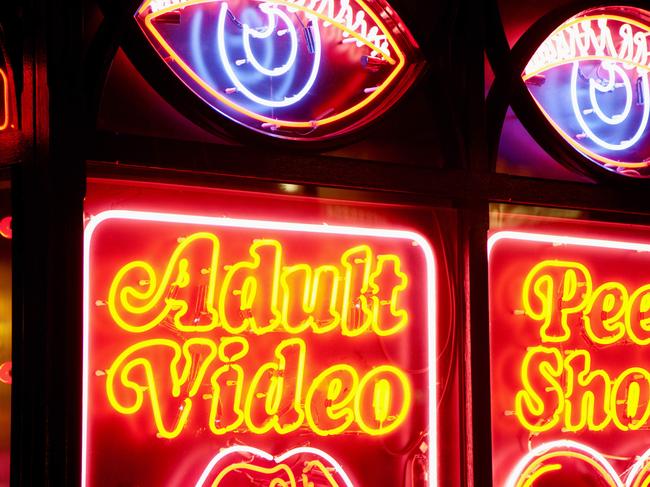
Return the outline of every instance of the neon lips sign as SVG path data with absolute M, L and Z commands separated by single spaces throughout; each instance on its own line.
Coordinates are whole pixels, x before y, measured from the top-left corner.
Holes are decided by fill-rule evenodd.
M 601 7 L 584 11 L 563 23 L 540 45 L 526 66 L 523 77 L 540 110 L 567 143 L 596 164 L 612 172 L 631 177 L 645 177 L 649 176 L 650 142 L 648 124 L 650 117 L 650 82 L 647 77 L 650 67 L 648 36 L 650 32 L 650 13 L 644 10 L 628 7 Z
M 285 139 L 318 140 L 338 136 L 366 124 L 389 108 L 411 84 L 421 69 L 415 43 L 402 22 L 385 1 L 345 0 L 175 0 L 146 0 L 138 10 L 136 19 L 146 37 L 173 73 L 204 102 L 226 117 L 255 131 Z
M 500 232 L 490 238 L 490 312 L 492 347 L 492 429 L 494 450 L 494 484 L 512 487 L 555 485 L 584 485 L 635 486 L 648 485 L 650 469 L 647 434 L 650 417 L 650 365 L 648 361 L 650 293 L 646 268 L 650 244 L 519 232 Z
M 172 485 L 241 485 L 254 480 L 274 485 L 315 485 L 348 486 L 390 480 L 391 486 L 404 483 L 402 464 L 385 449 L 396 450 L 435 434 L 435 365 L 428 364 L 428 350 L 435 350 L 433 295 L 434 264 L 432 251 L 423 237 L 410 232 L 126 211 L 107 211 L 93 218 L 86 231 L 85 300 L 84 485 L 93 485 L 107 476 L 129 482 Z M 430 452 L 430 475 L 436 479 L 435 442 L 427 446 Z M 364 463 L 376 465 L 369 472 Z

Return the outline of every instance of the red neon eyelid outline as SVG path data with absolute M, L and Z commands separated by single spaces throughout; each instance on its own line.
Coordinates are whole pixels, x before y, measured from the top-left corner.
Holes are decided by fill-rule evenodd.
M 204 469 L 201 475 L 197 481 L 195 487 L 206 487 L 205 481 L 214 468 L 223 458 L 232 453 L 249 453 L 260 457 L 268 461 L 273 461 L 280 465 L 285 460 L 295 454 L 300 454 L 309 453 L 325 460 L 330 463 L 345 483 L 345 487 L 352 487 L 353 485 L 348 475 L 339 463 L 331 456 L 322 450 L 311 447 L 300 447 L 287 451 L 280 455 L 274 456 L 265 451 L 253 447 L 241 445 L 224 448 L 216 455 L 215 455 Z
M 3 69 L 0 69 L 0 76 L 2 83 L 4 86 L 4 108 L 5 106 L 4 122 L 0 126 L 0 131 L 4 130 L 8 127 L 9 123 L 9 87 L 7 75 Z
M 229 100 L 207 83 L 191 69 L 171 47 L 154 27 L 151 21 L 160 15 L 178 9 L 179 5 L 174 5 L 147 15 L 144 20 L 146 27 L 174 62 L 191 78 L 202 88 L 219 101 L 237 112 L 263 123 L 269 123 L 277 126 L 295 128 L 312 128 L 333 123 L 345 118 L 367 106 L 387 88 L 402 70 L 406 64 L 404 55 L 390 33 L 379 19 L 366 5 L 362 0 L 355 0 L 372 19 L 386 37 L 399 59 L 397 66 L 380 86 L 362 101 L 350 108 L 336 115 L 319 120 L 303 122 L 296 122 L 266 117 L 241 107 Z M 213 3 L 218 0 L 191 0 L 181 5 L 185 7 L 207 3 Z M 147 0 L 140 9 L 137 15 L 141 14 L 151 4 L 152 0 Z M 268 0 L 268 3 L 274 3 L 282 5 L 288 5 L 284 0 Z M 291 6 L 303 10 L 307 10 L 291 4 Z
M 95 230 L 105 221 L 115 219 L 150 222 L 195 224 L 216 227 L 277 230 L 300 233 L 328 235 L 350 235 L 402 240 L 409 240 L 420 248 L 425 262 L 426 296 L 425 303 L 427 327 L 426 334 L 429 372 L 428 381 L 428 391 L 427 420 L 429 439 L 428 459 L 429 463 L 429 475 L 435 485 L 438 480 L 438 416 L 437 412 L 438 394 L 437 389 L 438 371 L 434 352 L 437 348 L 437 265 L 435 253 L 427 239 L 418 233 L 406 230 L 289 222 L 204 216 L 171 213 L 124 210 L 107 210 L 93 216 L 84 228 L 83 281 L 83 313 L 82 418 L 81 487 L 87 487 L 88 464 L 88 431 L 89 365 L 90 345 L 89 340 L 90 318 L 90 250 Z

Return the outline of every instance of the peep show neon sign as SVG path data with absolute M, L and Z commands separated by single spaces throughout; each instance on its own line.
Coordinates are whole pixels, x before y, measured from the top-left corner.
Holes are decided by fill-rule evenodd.
M 644 10 L 628 7 L 602 7 L 585 11 L 564 22 L 538 48 L 524 70 L 523 77 L 540 110 L 563 138 L 580 153 L 607 170 L 629 177 L 647 177 L 650 146 L 648 139 L 648 123 L 650 116 L 649 54 L 650 14 Z
M 344 134 L 367 123 L 385 111 L 411 84 L 421 68 L 415 43 L 394 10 L 385 2 L 367 2 L 363 0 L 208 0 L 146 0 L 138 10 L 136 19 L 147 38 L 173 73 L 200 98 L 217 112 L 253 130 L 280 138 L 306 140 L 319 140 Z
M 499 232 L 490 239 L 490 309 L 492 352 L 492 431 L 495 449 L 494 482 L 508 486 L 603 483 L 614 486 L 645 485 L 649 481 L 646 431 L 650 420 L 650 366 L 646 350 L 650 343 L 650 283 L 644 271 L 650 244 L 517 232 Z
M 429 363 L 428 350 L 435 349 L 433 295 L 434 264 L 432 251 L 422 236 L 409 232 L 109 210 L 93 218 L 86 232 L 85 384 L 84 393 L 84 484 L 92 485 L 139 444 L 161 451 L 167 467 L 160 469 L 161 459 L 141 454 L 144 471 L 125 469 L 124 478 L 157 480 L 163 471 L 178 478 L 168 485 L 241 485 L 249 477 L 275 485 L 309 485 L 315 477 L 337 487 L 375 480 L 379 474 L 403 483 L 401 472 L 365 473 L 354 466 L 361 459 L 381 455 L 381 446 L 419 438 L 435 428 L 435 367 Z M 117 241 L 141 243 L 129 249 L 114 245 Z M 435 441 L 427 447 L 435 460 Z M 430 475 L 436 475 L 435 461 L 431 461 Z

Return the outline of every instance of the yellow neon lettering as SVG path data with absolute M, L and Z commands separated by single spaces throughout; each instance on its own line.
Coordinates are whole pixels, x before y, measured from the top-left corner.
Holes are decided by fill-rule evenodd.
M 161 437 L 166 438 L 173 438 L 179 435 L 188 419 L 192 406 L 192 398 L 196 395 L 207 369 L 217 354 L 216 346 L 211 340 L 202 338 L 191 338 L 181 346 L 172 340 L 162 339 L 147 340 L 133 345 L 120 354 L 107 372 L 106 390 L 110 405 L 120 413 L 130 415 L 140 410 L 143 404 L 145 392 L 148 393 L 155 424 Z M 168 395 L 175 398 L 181 398 L 181 387 L 190 381 L 193 362 L 191 348 L 207 348 L 208 352 L 191 383 L 186 396 L 178 408 L 180 414 L 171 428 L 166 427 L 160 402 L 159 391 L 159 383 L 156 379 L 152 361 L 158 350 L 152 353 L 152 349 L 167 349 L 174 354 L 169 363 L 169 374 L 172 389 Z M 131 405 L 125 405 L 124 392 L 121 393 L 119 399 L 116 390 L 116 380 L 135 397 Z M 140 383 L 130 378 L 131 374 L 139 368 L 144 372 L 144 383 Z M 178 366 L 182 356 L 185 360 L 180 374 Z
M 633 367 L 624 371 L 613 383 L 611 397 L 612 419 L 615 425 L 622 431 L 632 430 L 635 431 L 646 425 L 650 416 L 650 373 L 645 369 L 637 367 Z M 642 412 L 639 418 L 639 411 Z
M 592 288 L 591 275 L 585 266 L 576 262 L 556 261 L 546 260 L 535 265 L 528 274 L 524 281 L 522 296 L 523 307 L 526 315 L 537 321 L 542 321 L 540 336 L 543 342 L 554 343 L 567 341 L 571 335 L 570 317 L 582 311 L 587 304 L 584 295 L 590 295 Z M 557 325 L 554 318 L 559 311 L 561 318 Z
M 220 292 L 219 303 L 219 311 L 222 321 L 223 328 L 231 334 L 238 334 L 248 329 L 257 334 L 262 334 L 275 330 L 280 322 L 280 312 L 278 308 L 279 278 L 282 256 L 282 247 L 278 241 L 266 239 L 254 241 L 249 250 L 252 262 L 239 262 L 228 267 Z M 226 306 L 234 301 L 240 305 Z M 239 299 L 233 299 L 234 295 Z
M 650 317 L 646 318 L 646 314 L 650 311 L 650 284 L 638 288 L 630 297 L 628 306 L 626 310 L 625 321 L 628 335 L 634 342 L 641 346 L 650 344 Z
M 359 380 L 356 370 L 348 365 L 340 364 L 326 369 L 313 380 L 308 390 L 305 400 L 306 421 L 312 431 L 321 436 L 337 435 L 347 430 L 354 421 L 354 409 L 348 406 L 353 400 L 358 387 Z M 327 428 L 322 423 L 326 420 L 330 423 Z M 316 393 L 321 400 L 315 403 Z
M 360 381 L 354 404 L 356 421 L 361 430 L 366 433 L 374 436 L 388 434 L 402 424 L 406 418 L 411 402 L 411 387 L 407 377 L 400 369 L 387 365 L 375 368 L 363 377 Z M 394 391 L 394 385 L 385 379 L 389 377 L 396 379 L 401 389 L 401 407 L 390 416 L 383 412 L 392 410 L 396 401 Z M 375 413 L 375 417 L 368 421 L 363 413 L 362 404 L 367 398 L 366 390 L 372 385 L 372 395 L 373 407 L 369 409 Z M 383 390 L 377 395 L 376 390 L 378 386 Z M 387 382 L 391 385 L 386 386 Z
M 343 252 L 337 265 L 325 264 L 314 267 L 308 264 L 285 265 L 282 245 L 276 240 L 267 239 L 255 240 L 248 249 L 250 259 L 225 265 L 223 273 L 218 267 L 219 241 L 215 235 L 203 232 L 184 238 L 174 251 L 159 280 L 155 269 L 150 263 L 138 260 L 128 263 L 118 271 L 109 290 L 108 309 L 114 321 L 127 332 L 136 333 L 149 331 L 171 316 L 173 325 L 183 332 L 208 332 L 219 326 L 234 336 L 250 331 L 260 336 L 281 329 L 295 336 L 309 329 L 318 334 L 329 333 L 339 327 L 343 336 L 355 337 L 371 331 L 379 336 L 396 335 L 408 325 L 408 314 L 399 301 L 408 285 L 408 276 L 402 271 L 400 257 L 391 254 L 374 256 L 369 245 L 359 245 Z M 222 282 L 217 282 L 217 274 L 223 275 Z
M 311 327 L 315 332 L 320 334 L 328 332 L 338 327 L 341 317 L 337 309 L 337 302 L 339 279 L 339 270 L 336 266 L 326 265 L 318 267 L 314 270 L 307 263 L 293 266 L 287 266 L 282 269 L 281 284 L 283 293 L 282 308 L 282 324 L 285 330 L 291 333 L 301 333 Z M 330 285 L 329 292 L 321 292 L 322 282 L 329 280 L 324 276 L 329 276 Z M 299 281 L 302 281 L 302 293 L 297 292 Z M 301 301 L 297 302 L 296 296 L 301 296 Z M 320 298 L 322 296 L 329 296 L 329 300 Z
M 301 401 L 305 356 L 305 344 L 301 339 L 295 338 L 282 341 L 275 351 L 277 363 L 270 362 L 262 365 L 258 370 L 252 380 L 245 401 L 245 421 L 249 430 L 257 434 L 264 434 L 274 428 L 277 433 L 284 434 L 294 431 L 304 422 L 304 412 L 301 407 Z M 278 414 L 281 402 L 284 398 L 286 377 L 289 371 L 295 371 L 295 384 L 294 393 L 291 403 L 291 414 L 285 412 L 281 418 Z M 253 417 L 254 401 L 257 402 L 261 395 L 264 403 L 263 409 L 265 421 L 261 426 L 257 425 Z M 293 355 L 295 362 L 292 367 L 287 367 L 287 355 Z M 261 392 L 260 383 L 266 377 L 268 384 L 265 392 Z M 287 414 L 295 416 L 293 420 L 285 422 Z
M 558 422 L 564 405 L 562 388 L 558 381 L 562 374 L 563 370 L 561 353 L 558 349 L 539 346 L 529 348 L 521 367 L 521 377 L 523 389 L 516 394 L 515 401 L 515 415 L 523 426 L 530 431 L 541 432 L 551 430 Z M 536 388 L 531 384 L 530 377 L 539 374 L 544 380 L 544 384 L 540 387 Z
M 169 314 L 173 312 L 173 323 L 180 331 L 195 332 L 210 331 L 218 325 L 217 315 L 213 301 L 216 283 L 216 274 L 212 270 L 217 268 L 219 249 L 219 240 L 211 233 L 201 232 L 184 239 L 173 253 L 164 271 L 159 286 L 154 268 L 149 263 L 142 261 L 134 261 L 121 268 L 114 278 L 110 288 L 107 303 L 111 317 L 121 328 L 132 333 L 139 333 L 149 331 L 163 321 Z M 177 291 L 186 289 L 192 280 L 192 275 L 199 282 L 207 281 L 205 299 L 189 317 L 188 325 L 181 320 L 189 313 L 188 299 L 178 299 Z M 190 266 L 189 259 L 181 256 L 196 254 L 196 247 L 209 247 L 209 259 L 205 262 L 198 262 L 196 258 L 192 259 L 194 266 Z M 209 324 L 196 324 L 201 318 L 201 314 L 209 315 Z M 146 289 L 141 290 L 125 283 L 131 281 Z M 203 268 L 212 269 L 205 278 L 201 272 Z M 196 292 L 201 288 L 197 282 Z
M 615 282 L 607 282 L 598 287 L 588 299 L 587 305 L 585 309 L 583 320 L 586 334 L 592 342 L 602 345 L 610 345 L 622 339 L 626 331 L 624 316 L 627 308 L 628 299 L 628 293 L 626 287 L 619 283 Z
M 601 431 L 611 425 L 622 431 L 635 431 L 647 426 L 650 419 L 650 371 L 639 367 L 632 367 L 624 370 L 613 380 L 606 371 L 599 369 L 592 370 L 590 353 L 585 350 L 574 350 L 563 356 L 558 348 L 530 347 L 521 366 L 522 389 L 515 396 L 515 415 L 523 427 L 532 432 L 545 432 L 559 426 L 565 431 L 577 432 L 584 431 Z
M 235 363 L 246 355 L 249 350 L 249 345 L 247 340 L 241 337 L 229 337 L 221 340 L 218 352 L 218 357 L 224 364 L 215 371 L 211 377 L 212 393 L 209 417 L 209 427 L 214 434 L 219 435 L 238 429 L 244 421 L 244 413 L 242 409 L 242 403 L 244 371 L 240 365 Z M 227 395 L 222 393 L 223 389 L 234 388 L 231 405 L 225 403 Z
M 349 364 L 338 364 L 328 367 L 311 380 L 305 378 L 306 346 L 301 338 L 286 338 L 275 347 L 272 361 L 262 363 L 248 383 L 244 368 L 237 362 L 250 354 L 248 339 L 236 336 L 221 339 L 218 345 L 209 338 L 190 338 L 181 345 L 170 339 L 144 340 L 129 347 L 119 355 L 107 373 L 106 390 L 110 405 L 121 414 L 131 415 L 143 411 L 146 397 L 160 438 L 174 438 L 181 434 L 206 377 L 210 377 L 211 393 L 202 397 L 209 400 L 209 428 L 215 436 L 241 430 L 262 435 L 272 430 L 281 435 L 291 433 L 304 425 L 320 436 L 337 435 L 353 428 L 354 423 L 360 432 L 375 436 L 388 434 L 404 423 L 412 401 L 411 385 L 405 373 L 395 366 L 379 365 L 360 377 L 356 369 Z M 155 374 L 166 369 L 168 374 Z M 177 400 L 170 404 L 169 397 Z
M 406 310 L 398 308 L 399 294 L 405 290 L 408 284 L 408 277 L 400 269 L 400 261 L 398 257 L 393 255 L 379 255 L 377 261 L 377 266 L 370 276 L 370 288 L 373 294 L 371 298 L 373 311 L 372 326 L 374 332 L 379 336 L 387 336 L 397 333 L 406 327 L 408 320 L 408 314 Z M 392 277 L 397 281 L 395 285 L 380 285 L 381 277 L 386 278 L 385 267 L 391 268 L 390 278 Z M 381 289 L 391 289 L 385 296 L 381 296 Z
M 372 252 L 369 246 L 363 245 L 348 250 L 343 255 L 341 261 L 345 270 L 345 287 L 343 295 L 342 318 L 342 335 L 347 336 L 358 336 L 367 331 L 371 324 L 372 314 L 367 297 L 372 257 Z
M 564 371 L 566 379 L 566 388 L 564 392 L 565 404 L 565 416 L 564 429 L 572 432 L 587 429 L 591 431 L 601 431 L 608 425 L 611 419 L 609 408 L 610 381 L 607 373 L 601 370 L 591 371 L 591 357 L 589 353 L 583 350 L 577 350 L 568 354 L 564 360 Z M 574 367 L 574 363 L 578 363 L 578 367 Z

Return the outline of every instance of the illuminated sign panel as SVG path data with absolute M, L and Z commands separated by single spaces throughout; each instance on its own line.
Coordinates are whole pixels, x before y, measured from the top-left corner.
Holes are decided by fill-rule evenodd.
M 227 1 L 205 0 L 146 0 L 136 13 L 136 19 L 147 38 L 173 73 L 193 92 L 216 111 L 236 122 L 261 133 L 284 139 L 318 140 L 344 134 L 371 121 L 393 104 L 412 83 L 422 67 L 418 59 L 416 44 L 395 12 L 385 1 L 345 0 L 231 0 Z
M 430 456 L 429 475 L 437 479 L 435 437 L 435 361 L 429 362 L 430 350 L 435 350 L 434 256 L 426 240 L 414 232 L 117 210 L 94 215 L 88 224 L 85 239 L 84 430 L 83 485 L 102 485 L 105 478 L 115 479 L 115 484 L 220 486 L 261 485 L 403 485 L 406 445 L 417 445 Z
M 492 424 L 494 484 L 511 487 L 565 485 L 641 486 L 650 483 L 648 431 L 650 424 L 650 274 L 645 271 L 650 263 L 650 244 L 620 241 L 503 231 L 490 238 L 490 310 L 492 358 Z
M 650 115 L 650 87 L 648 77 L 650 69 L 648 37 L 650 33 L 650 12 L 630 7 L 600 7 L 582 12 L 563 23 L 541 44 L 526 66 L 523 76 L 532 95 L 545 116 L 562 137 L 576 150 L 603 168 L 625 176 L 649 177 L 650 141 L 648 127 Z

